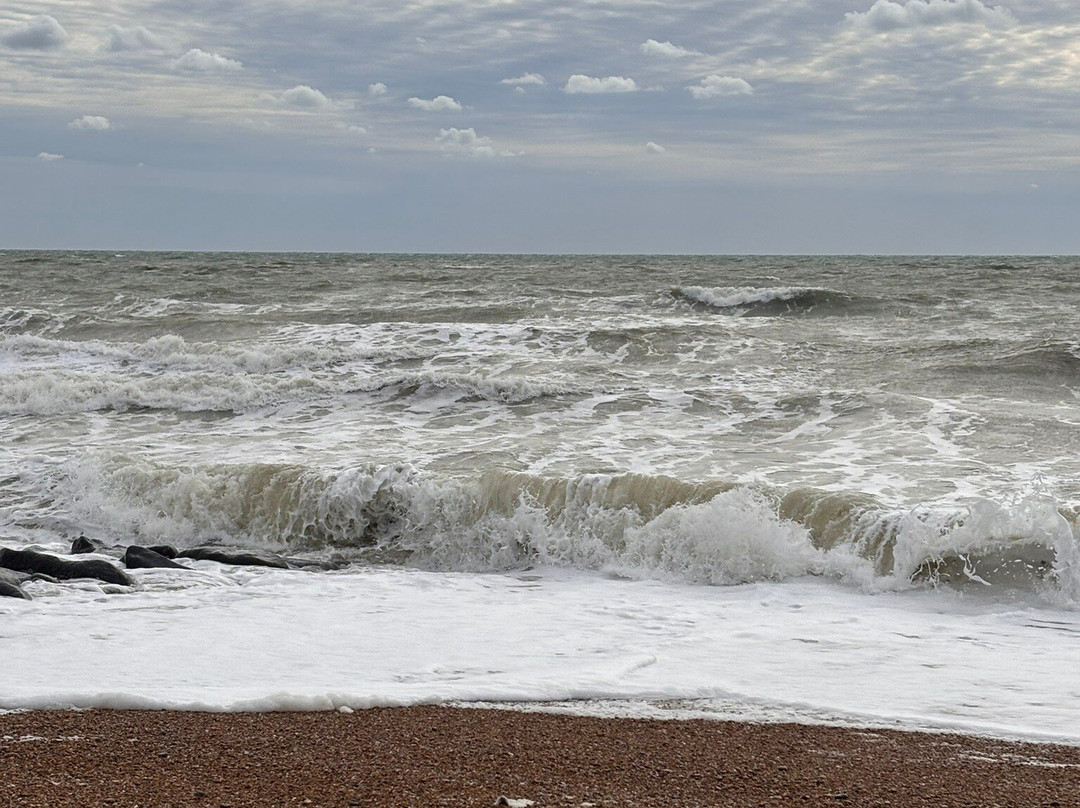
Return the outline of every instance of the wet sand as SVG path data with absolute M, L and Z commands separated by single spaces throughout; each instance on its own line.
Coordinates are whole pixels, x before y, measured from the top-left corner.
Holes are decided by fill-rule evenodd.
M 16 808 L 79 806 L 229 806 L 492 806 L 500 796 L 534 801 L 536 806 L 920 806 L 1065 806 L 1080 807 L 1080 747 L 1026 744 L 950 735 L 794 725 L 592 718 L 495 710 L 418 707 L 339 712 L 224 714 L 127 711 L 42 711 L 0 715 L 0 806 Z

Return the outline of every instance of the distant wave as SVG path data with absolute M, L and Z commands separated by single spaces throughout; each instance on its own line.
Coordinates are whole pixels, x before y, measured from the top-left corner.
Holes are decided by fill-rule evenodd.
M 594 392 L 588 388 L 554 376 L 547 376 L 543 378 L 505 374 L 486 376 L 470 372 L 434 371 L 394 374 L 376 386 L 367 385 L 356 388 L 351 392 L 387 392 L 403 397 L 428 397 L 441 394 L 457 400 L 483 400 L 508 404 L 520 404 L 538 399 Z
M 992 364 L 993 369 L 1002 373 L 1014 373 L 1041 376 L 1069 376 L 1080 380 L 1080 342 L 1045 340 L 995 357 Z
M 402 371 L 392 369 L 395 362 L 428 357 L 408 348 L 382 350 L 363 346 L 262 345 L 250 348 L 217 343 L 188 343 L 178 337 L 155 338 L 140 344 L 65 342 L 24 335 L 0 341 L 0 360 L 6 354 L 11 358 L 0 389 L 0 415 L 51 415 L 80 412 L 142 410 L 234 413 L 353 394 L 373 394 L 430 403 L 435 399 L 488 401 L 511 406 L 543 398 L 591 392 L 558 371 L 540 377 L 507 373 L 486 373 L 474 369 Z
M 743 314 L 771 315 L 815 310 L 838 311 L 849 307 L 857 301 L 856 297 L 844 292 L 819 287 L 727 288 L 716 289 L 697 286 L 676 287 L 671 292 L 672 296 L 696 305 Z
M 980 500 L 965 508 L 889 510 L 867 494 L 803 489 L 780 490 L 744 487 L 727 481 L 685 481 L 666 476 L 629 474 L 545 477 L 494 469 L 475 479 L 437 478 L 405 465 L 326 471 L 303 466 L 263 463 L 183 467 L 116 455 L 81 459 L 54 471 L 39 494 L 54 501 L 56 512 L 88 532 L 156 543 L 166 541 L 184 545 L 207 542 L 312 552 L 351 552 L 354 560 L 367 557 L 446 571 L 495 571 L 544 564 L 605 571 L 623 576 L 719 585 L 816 575 L 842 579 L 874 590 L 943 585 L 989 592 L 1039 591 L 1073 604 L 1080 604 L 1080 552 L 1075 515 L 1044 497 L 1034 496 L 1009 504 Z
M 929 346 L 924 355 L 936 356 L 938 367 L 956 373 L 990 374 L 1004 376 L 1022 376 L 1054 383 L 1080 380 L 1080 343 L 1066 340 L 1042 340 L 1018 346 L 1006 345 L 999 341 L 986 339 L 964 341 L 944 346 Z

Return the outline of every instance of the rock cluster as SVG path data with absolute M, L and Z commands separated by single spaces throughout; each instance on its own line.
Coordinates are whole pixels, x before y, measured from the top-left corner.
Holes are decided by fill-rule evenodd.
M 31 599 L 22 585 L 28 580 L 36 579 L 54 582 L 84 579 L 92 579 L 116 586 L 130 587 L 135 585 L 135 580 L 116 564 L 103 559 L 72 559 L 28 549 L 15 549 L 0 547 L 0 596 Z M 308 565 L 303 563 L 293 564 L 288 560 L 275 555 L 226 550 L 219 547 L 199 547 L 181 550 L 168 545 L 143 546 L 133 545 L 122 548 L 110 548 L 100 541 L 80 536 L 72 542 L 70 555 L 82 555 L 91 553 L 110 554 L 123 550 L 120 560 L 127 569 L 167 568 L 172 569 L 190 569 L 174 559 L 183 558 L 243 566 L 255 566 L 285 569 Z

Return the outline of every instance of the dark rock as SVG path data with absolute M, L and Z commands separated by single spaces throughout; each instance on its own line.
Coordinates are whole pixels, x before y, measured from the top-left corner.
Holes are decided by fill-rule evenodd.
M 134 581 L 124 572 L 112 564 L 103 560 L 69 561 L 52 555 L 26 550 L 14 550 L 0 547 L 0 567 L 21 572 L 38 573 L 51 576 L 59 580 L 68 580 L 78 578 L 94 578 L 105 582 L 126 586 L 133 585 Z
M 11 583 L 4 579 L 0 579 L 0 597 L 11 597 L 29 600 L 31 599 L 30 595 L 25 592 L 21 587 L 15 584 Z
M 70 552 L 72 554 L 81 554 L 97 552 L 104 548 L 104 543 L 98 540 L 91 539 L 81 534 L 78 538 L 73 541 Z
M 175 547 L 168 545 L 153 545 L 145 548 L 169 559 L 175 559 L 178 555 L 178 551 Z
M 26 599 L 31 599 L 30 595 L 21 589 L 21 584 L 32 577 L 24 573 L 20 573 L 5 569 L 0 569 L 0 596 L 21 598 Z
M 326 571 L 337 569 L 338 568 L 328 561 L 290 557 L 285 557 L 285 561 L 289 568 L 294 569 L 300 569 Z
M 232 552 L 210 547 L 200 547 L 180 551 L 178 556 L 198 560 L 207 560 L 227 564 L 245 566 L 256 566 L 283 569 L 290 569 L 289 564 L 283 559 L 273 556 L 239 552 Z
M 0 581 L 5 581 L 10 584 L 15 586 L 19 586 L 24 582 L 34 577 L 27 573 L 18 572 L 0 567 Z
M 126 550 L 122 560 L 129 569 L 147 569 L 152 568 L 185 569 L 189 568 L 179 564 L 153 549 L 139 546 L 129 546 Z

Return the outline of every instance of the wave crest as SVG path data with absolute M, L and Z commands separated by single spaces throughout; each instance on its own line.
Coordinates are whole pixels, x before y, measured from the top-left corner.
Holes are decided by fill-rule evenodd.
M 858 300 L 855 296 L 840 291 L 816 287 L 724 288 L 716 289 L 698 286 L 675 287 L 671 292 L 673 297 L 684 300 L 693 305 L 726 311 L 737 314 L 760 315 L 774 315 L 797 312 L 806 313 L 812 310 L 836 312 L 850 308 Z
M 250 464 L 174 468 L 122 456 L 84 460 L 64 468 L 50 486 L 59 516 L 124 540 L 187 544 L 213 542 L 318 553 L 346 551 L 437 570 L 478 571 L 519 569 L 542 564 L 601 570 L 627 577 L 672 579 L 692 583 L 727 584 L 815 575 L 851 580 L 878 589 L 930 584 L 977 589 L 1047 591 L 1071 603 L 1080 600 L 1080 558 L 1075 521 L 1046 497 L 1032 496 L 1009 505 L 982 500 L 965 508 L 892 511 L 865 494 L 801 489 L 782 491 L 750 488 L 723 481 L 689 482 L 669 477 L 637 474 L 545 477 L 493 469 L 477 479 L 437 478 L 404 466 L 323 471 L 296 465 Z

